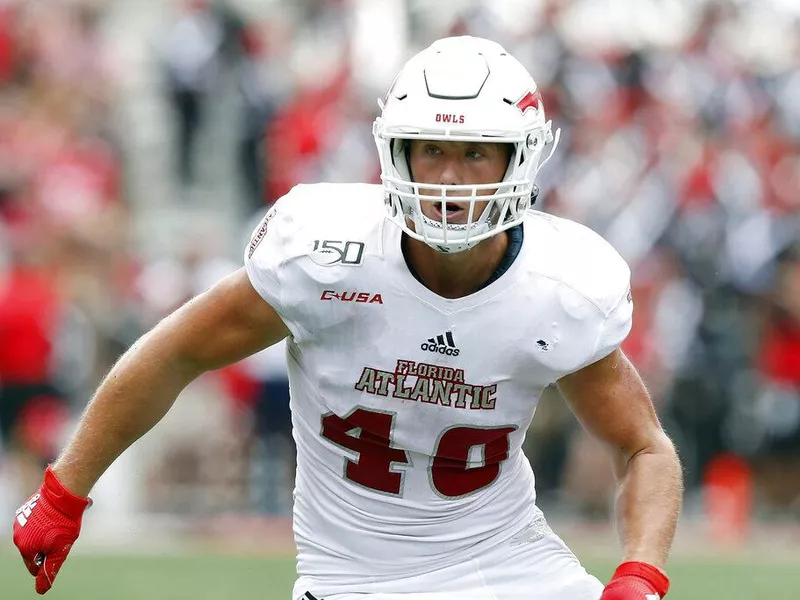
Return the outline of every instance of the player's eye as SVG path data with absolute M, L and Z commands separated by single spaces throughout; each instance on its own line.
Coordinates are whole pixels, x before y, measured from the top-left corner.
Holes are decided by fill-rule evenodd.
M 476 149 L 470 149 L 466 151 L 466 157 L 472 159 L 478 159 L 483 157 L 484 156 L 482 152 Z
M 437 155 L 441 154 L 441 149 L 438 147 L 434 145 L 426 145 L 425 148 L 425 153 L 429 155 Z

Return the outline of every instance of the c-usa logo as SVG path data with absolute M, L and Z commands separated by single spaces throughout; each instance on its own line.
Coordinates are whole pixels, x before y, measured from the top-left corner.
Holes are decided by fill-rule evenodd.
M 309 256 L 317 264 L 321 266 L 332 266 L 336 265 L 355 266 L 360 266 L 363 262 L 365 243 L 356 241 L 328 240 L 315 240 Z

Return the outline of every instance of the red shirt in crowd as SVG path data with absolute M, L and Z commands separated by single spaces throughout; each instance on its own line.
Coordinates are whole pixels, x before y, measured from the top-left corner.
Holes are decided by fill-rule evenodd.
M 0 278 L 0 383 L 5 385 L 12 384 L 39 384 L 49 382 L 51 359 L 60 310 L 60 302 L 52 282 L 44 273 L 31 269 L 19 267 L 12 270 L 7 277 Z

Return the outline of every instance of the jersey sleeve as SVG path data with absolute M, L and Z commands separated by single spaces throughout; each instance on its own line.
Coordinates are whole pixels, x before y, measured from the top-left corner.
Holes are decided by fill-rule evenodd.
M 629 285 L 627 285 L 624 293 L 607 315 L 600 321 L 598 330 L 597 339 L 594 350 L 584 363 L 586 365 L 591 364 L 607 356 L 620 346 L 628 335 L 632 326 L 633 304 Z
M 276 310 L 280 311 L 280 294 L 281 290 L 279 273 L 283 260 L 283 250 L 279 222 L 271 223 L 277 213 L 277 208 L 275 205 L 265 216 L 252 233 L 248 244 L 245 250 L 244 263 L 250 282 L 262 298 Z
M 244 251 L 244 265 L 251 284 L 257 292 L 279 315 L 295 339 L 301 336 L 302 328 L 294 311 L 286 304 L 284 290 L 286 282 L 285 268 L 286 262 L 285 241 L 288 231 L 292 226 L 292 218 L 287 206 L 288 194 L 276 202 L 255 229 Z
M 560 372 L 561 376 L 574 372 L 607 356 L 620 346 L 630 332 L 632 325 L 633 305 L 630 286 L 631 272 L 627 263 L 613 247 L 599 235 L 583 226 L 571 224 L 565 227 L 570 234 L 566 239 L 575 250 L 563 279 L 564 289 L 561 298 L 565 336 L 570 339 L 568 357 L 561 366 Z

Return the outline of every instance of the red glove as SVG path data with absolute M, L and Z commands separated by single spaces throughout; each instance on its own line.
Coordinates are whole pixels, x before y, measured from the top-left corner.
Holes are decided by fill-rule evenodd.
M 27 568 L 36 579 L 35 587 L 38 594 L 44 594 L 50 589 L 80 532 L 83 513 L 91 503 L 89 499 L 78 497 L 69 492 L 59 481 L 49 466 L 45 472 L 44 481 L 39 491 L 28 499 L 16 512 L 13 540 L 20 552 Z
M 669 588 L 669 579 L 661 570 L 649 564 L 642 562 L 631 561 L 623 563 L 619 566 L 601 595 L 600 600 L 661 600 L 666 595 Z

